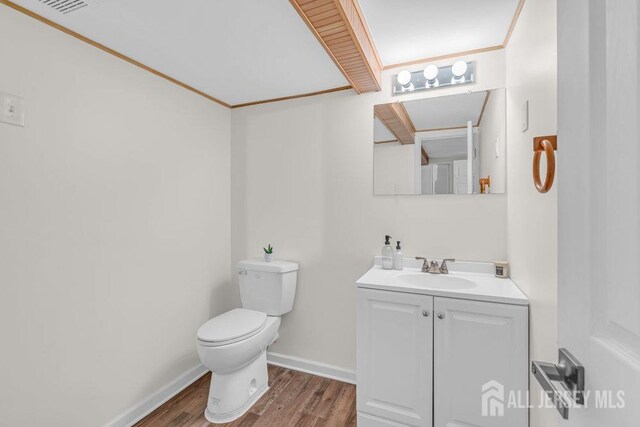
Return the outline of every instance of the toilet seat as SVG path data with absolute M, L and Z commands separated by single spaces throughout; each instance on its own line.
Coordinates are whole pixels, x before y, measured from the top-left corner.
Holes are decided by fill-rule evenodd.
M 267 318 L 266 313 L 248 309 L 236 308 L 213 318 L 208 321 L 200 327 L 197 333 L 197 339 L 202 345 L 209 346 L 219 346 L 226 345 L 242 341 L 260 332 L 265 326 Z

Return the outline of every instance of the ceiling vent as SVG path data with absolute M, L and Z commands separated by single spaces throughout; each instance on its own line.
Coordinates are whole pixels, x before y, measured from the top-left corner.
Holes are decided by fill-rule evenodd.
M 37 0 L 41 3 L 51 8 L 60 13 L 65 14 L 69 14 L 73 12 L 77 11 L 89 5 L 89 3 L 85 0 Z

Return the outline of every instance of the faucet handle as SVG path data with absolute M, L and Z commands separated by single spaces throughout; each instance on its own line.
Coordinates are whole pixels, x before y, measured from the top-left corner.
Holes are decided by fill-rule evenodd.
M 429 271 L 428 270 L 428 261 L 426 258 L 422 257 L 415 257 L 416 260 L 423 260 L 422 271 L 423 272 Z
M 447 262 L 455 262 L 455 259 L 443 259 L 441 265 L 440 269 L 441 273 L 446 274 L 448 274 L 448 269 Z

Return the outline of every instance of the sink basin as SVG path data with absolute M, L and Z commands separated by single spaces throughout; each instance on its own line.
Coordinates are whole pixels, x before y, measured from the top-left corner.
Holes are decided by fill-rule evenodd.
M 468 300 L 502 303 L 527 306 L 529 302 L 527 298 L 510 279 L 497 278 L 494 274 L 494 265 L 489 263 L 479 263 L 459 261 L 451 265 L 457 269 L 450 268 L 450 274 L 430 274 L 421 272 L 419 263 L 407 258 L 404 270 L 384 270 L 379 262 L 368 270 L 365 274 L 356 281 L 358 289 L 366 289 L 401 292 L 438 297 L 460 298 Z
M 397 277 L 397 281 L 403 284 L 414 286 L 418 286 L 431 289 L 455 290 L 470 289 L 478 286 L 476 283 L 466 279 L 444 275 L 435 275 L 427 273 L 414 273 L 410 274 L 402 274 Z

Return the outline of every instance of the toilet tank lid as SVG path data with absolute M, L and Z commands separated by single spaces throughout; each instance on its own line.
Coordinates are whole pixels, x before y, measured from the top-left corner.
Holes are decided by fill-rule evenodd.
M 243 260 L 238 263 L 238 267 L 240 270 L 257 271 L 277 273 L 283 273 L 290 272 L 298 270 L 298 264 L 293 262 L 275 260 L 271 262 L 266 262 L 262 260 L 256 259 L 250 260 Z

